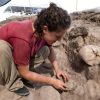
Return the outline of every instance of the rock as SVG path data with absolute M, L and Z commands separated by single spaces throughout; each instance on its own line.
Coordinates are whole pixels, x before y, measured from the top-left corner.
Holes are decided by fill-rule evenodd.
M 88 35 L 88 32 L 86 28 L 84 27 L 75 27 L 77 28 L 72 28 L 70 32 L 69 31 L 69 36 L 70 38 L 74 38 L 79 36 L 83 36 L 84 37 Z
M 85 86 L 86 86 L 86 93 L 88 96 L 89 100 L 99 100 L 100 98 L 100 86 L 97 82 L 93 80 L 89 80 Z
M 1 86 L 0 87 L 0 100 L 9 100 L 7 99 L 12 100 L 16 100 L 20 98 L 22 96 L 19 96 L 12 92 L 8 91 L 5 87 Z
M 77 86 L 77 87 L 74 92 L 76 94 L 79 96 L 83 96 L 85 93 L 84 87 L 82 86 Z
M 32 100 L 61 100 L 59 92 L 54 88 L 51 86 L 43 86 L 40 88 L 36 89 L 34 99 Z
M 71 47 L 75 49 L 77 49 L 83 46 L 84 45 L 84 41 L 82 37 L 80 36 L 77 37 L 71 40 L 70 45 L 69 43 L 70 47 Z
M 70 79 L 69 80 L 66 84 L 66 88 L 67 86 L 66 90 L 68 91 L 72 91 L 76 89 L 77 87 L 77 85 L 75 81 Z
M 85 45 L 87 46 L 83 46 L 80 50 L 79 53 L 81 57 L 87 64 L 93 66 L 91 65 L 96 65 L 100 64 L 100 47 L 99 46 L 91 45 Z
M 91 79 L 97 81 L 95 82 L 100 82 L 100 66 L 98 65 L 94 65 L 96 66 L 91 66 L 87 68 L 85 75 L 88 80 Z

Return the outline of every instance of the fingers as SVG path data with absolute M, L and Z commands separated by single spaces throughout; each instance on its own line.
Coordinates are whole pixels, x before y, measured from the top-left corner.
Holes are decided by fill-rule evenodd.
M 57 78 L 60 79 L 61 77 L 61 75 L 57 74 Z
M 63 74 L 64 82 L 68 81 L 67 80 L 66 76 L 67 75 Z
M 63 91 L 65 91 L 67 87 L 65 83 L 59 80 L 58 79 L 54 86 L 56 89 Z
M 67 74 L 65 73 L 63 73 L 62 76 L 64 82 L 67 82 L 68 80 Z
M 68 81 L 68 77 L 66 73 L 67 72 L 59 71 L 61 72 L 57 74 L 57 78 L 63 81 L 63 82 L 67 82 Z
M 65 84 L 63 84 L 61 88 L 62 91 L 63 89 L 63 91 L 67 89 L 65 88 L 67 88 Z
M 69 79 L 68 75 L 65 73 L 66 81 L 70 80 Z

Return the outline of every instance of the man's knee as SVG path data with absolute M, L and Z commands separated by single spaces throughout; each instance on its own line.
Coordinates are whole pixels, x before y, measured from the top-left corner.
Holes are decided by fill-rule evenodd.
M 11 55 L 11 48 L 12 48 L 10 44 L 5 41 L 1 40 L 0 41 L 0 55 L 7 55 L 5 56 L 10 55 Z
M 48 46 L 43 46 L 39 51 L 39 52 L 41 55 L 41 57 L 42 55 L 44 59 L 48 58 L 48 57 L 50 54 L 50 50 Z
M 12 54 L 12 53 L 11 49 L 9 45 L 6 41 L 0 40 L 0 71 L 8 68 L 10 65 L 13 59 Z

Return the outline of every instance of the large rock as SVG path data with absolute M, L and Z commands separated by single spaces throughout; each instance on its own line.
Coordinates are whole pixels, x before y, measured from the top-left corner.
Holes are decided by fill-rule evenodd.
M 90 80 L 86 83 L 85 88 L 86 86 L 86 91 L 88 98 L 87 99 L 90 100 L 100 100 L 100 83 L 99 85 L 96 81 L 92 80 Z M 86 100 L 86 99 L 85 99 L 85 100 Z
M 96 65 L 100 64 L 100 47 L 99 46 L 91 45 L 85 45 L 87 46 L 83 46 L 80 50 L 79 53 L 81 57 L 87 64 L 93 66 L 91 65 Z

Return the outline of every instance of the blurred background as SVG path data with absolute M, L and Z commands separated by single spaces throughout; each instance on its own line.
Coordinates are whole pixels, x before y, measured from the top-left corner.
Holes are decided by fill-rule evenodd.
M 100 0 L 12 0 L 6 4 L 5 5 L 0 7 L 0 21 L 4 20 L 9 17 L 12 16 L 16 15 L 18 16 L 25 15 L 36 14 L 42 10 L 43 9 L 49 6 L 49 3 L 52 2 L 56 3 L 56 4 L 66 10 L 70 13 L 77 11 L 80 11 L 90 9 L 94 9 L 94 8 L 98 10 L 100 9 Z M 0 0 L 0 1 L 4 1 L 2 0 Z

